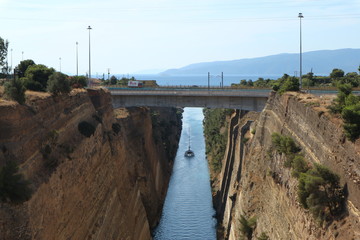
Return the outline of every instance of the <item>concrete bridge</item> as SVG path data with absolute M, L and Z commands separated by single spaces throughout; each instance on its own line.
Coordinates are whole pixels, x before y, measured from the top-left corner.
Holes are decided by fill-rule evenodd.
M 108 88 L 111 92 L 114 108 L 125 107 L 143 106 L 152 107 L 197 107 L 220 108 L 227 108 L 254 111 L 262 111 L 266 103 L 270 90 L 268 89 L 229 89 L 231 88 L 217 89 L 196 88 L 186 89 L 150 88 Z

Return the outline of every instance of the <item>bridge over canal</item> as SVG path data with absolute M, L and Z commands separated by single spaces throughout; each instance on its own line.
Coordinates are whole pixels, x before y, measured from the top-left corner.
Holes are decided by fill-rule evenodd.
M 154 107 L 197 107 L 220 108 L 228 108 L 252 111 L 261 111 L 265 106 L 270 90 L 268 89 L 238 89 L 222 88 L 224 89 L 190 88 L 186 89 L 182 88 L 173 89 L 165 88 L 108 88 L 112 95 L 113 105 L 114 108 L 125 107 L 137 107 L 141 106 Z

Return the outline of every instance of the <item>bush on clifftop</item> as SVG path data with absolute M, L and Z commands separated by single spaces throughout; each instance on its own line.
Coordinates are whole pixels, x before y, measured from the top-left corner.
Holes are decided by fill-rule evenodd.
M 330 111 L 334 114 L 340 114 L 344 121 L 343 127 L 346 135 L 349 140 L 354 141 L 360 137 L 360 96 L 355 96 L 352 92 L 352 84 L 339 84 L 338 89 L 339 91 L 337 97 L 333 102 L 331 106 L 329 106 Z
M 25 90 L 26 90 L 21 80 L 17 78 L 5 84 L 5 95 L 9 98 L 16 101 L 20 104 L 24 104 L 25 102 Z
M 68 80 L 66 75 L 59 72 L 55 72 L 50 76 L 48 81 L 47 84 L 47 90 L 53 94 L 68 93 L 70 92 L 70 85 L 69 80 Z

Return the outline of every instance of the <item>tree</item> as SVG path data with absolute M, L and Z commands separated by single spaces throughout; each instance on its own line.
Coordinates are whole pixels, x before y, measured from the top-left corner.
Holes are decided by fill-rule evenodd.
M 347 102 L 353 102 L 354 104 L 349 105 L 345 106 L 342 110 L 342 117 L 344 120 L 344 126 L 345 134 L 349 140 L 354 141 L 358 138 L 360 137 L 360 103 L 359 98 L 353 95 L 352 99 L 353 98 L 357 98 L 357 100 L 353 99 L 354 100 L 347 100 Z
M 336 80 L 341 78 L 344 77 L 344 71 L 340 69 L 335 68 L 335 70 L 334 68 L 330 74 L 331 79 L 332 79 Z
M 351 72 L 347 73 L 343 79 L 342 83 L 349 83 L 354 87 L 358 87 L 359 85 L 359 75 L 355 72 Z
M 281 94 L 287 91 L 299 91 L 299 82 L 297 78 L 293 77 L 289 77 L 280 85 L 279 92 Z
M 74 88 L 82 88 L 87 86 L 87 80 L 85 76 L 74 76 L 69 78 L 70 84 L 71 87 Z
M 340 185 L 340 177 L 324 166 L 319 164 L 315 164 L 314 168 L 305 173 L 300 173 L 300 176 L 298 188 L 298 194 L 300 202 L 304 208 L 309 209 L 316 219 L 323 221 L 327 217 L 336 215 L 342 212 L 343 208 L 343 204 L 345 199 L 344 194 Z
M 345 134 L 350 141 L 354 141 L 360 137 L 360 97 L 352 94 L 352 85 L 349 83 L 345 84 L 339 84 L 338 89 L 339 91 L 337 97 L 329 107 L 329 108 L 332 113 L 336 113 L 341 114 L 342 117 L 344 121 L 343 129 L 344 127 Z
M 17 73 L 19 77 L 20 78 L 25 77 L 25 73 L 29 66 L 35 65 L 35 62 L 33 60 L 29 59 L 28 60 L 24 60 L 20 62 L 18 66 L 16 67 Z
M 24 83 L 26 88 L 31 90 L 38 91 L 46 91 L 47 86 L 47 82 L 49 79 L 50 75 L 51 75 L 56 71 L 52 68 L 49 68 L 44 65 L 40 64 L 36 65 L 32 65 L 28 67 L 25 73 L 25 78 L 26 78 Z
M 49 77 L 47 89 L 51 93 L 56 95 L 62 93 L 69 93 L 70 91 L 70 85 L 69 80 L 68 80 L 66 75 L 62 73 L 58 72 L 55 72 Z
M 254 86 L 259 87 L 265 87 L 266 86 L 266 82 L 265 82 L 264 78 L 257 78 L 259 79 L 254 82 Z
M 247 81 L 244 79 L 240 81 L 240 85 L 243 86 L 247 86 Z
M 308 86 L 306 87 L 313 86 L 314 86 L 314 73 L 312 72 L 310 72 L 302 76 L 302 83 L 303 87 Z
M 113 75 L 110 79 L 110 83 L 111 85 L 115 85 L 116 84 L 118 79 L 114 76 Z
M 6 58 L 7 60 L 8 48 L 9 42 L 0 37 L 0 64 L 1 70 L 5 70 L 7 73 L 7 67 L 8 69 Z
M 345 107 L 345 102 L 347 97 L 351 94 L 352 90 L 352 85 L 350 84 L 338 84 L 338 92 L 336 100 L 335 98 L 330 107 L 329 108 L 332 113 L 341 113 L 343 108 Z
M 25 88 L 22 81 L 19 79 L 17 78 L 5 84 L 5 90 L 4 92 L 7 97 L 18 102 L 20 104 L 24 104 L 25 102 Z
M 340 69 L 335 68 L 335 70 L 334 68 L 330 74 L 330 77 L 333 85 L 336 86 L 339 82 L 342 83 L 341 81 L 344 76 L 344 71 Z

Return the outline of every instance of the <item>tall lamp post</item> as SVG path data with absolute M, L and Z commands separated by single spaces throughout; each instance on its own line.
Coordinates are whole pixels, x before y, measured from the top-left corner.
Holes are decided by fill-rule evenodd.
M 299 79 L 300 89 L 302 88 L 302 26 L 301 22 L 302 18 L 304 18 L 302 13 L 300 13 L 299 12 L 298 17 L 300 20 L 300 75 Z
M 13 62 L 13 49 L 11 49 L 11 65 L 10 69 L 12 70 Z
M 91 87 L 91 49 L 90 34 L 90 30 L 92 30 L 92 29 L 89 25 L 87 29 L 89 30 L 89 87 Z
M 61 57 L 59 57 L 59 67 L 61 73 Z
M 76 74 L 78 77 L 78 42 L 76 42 Z

